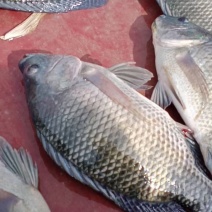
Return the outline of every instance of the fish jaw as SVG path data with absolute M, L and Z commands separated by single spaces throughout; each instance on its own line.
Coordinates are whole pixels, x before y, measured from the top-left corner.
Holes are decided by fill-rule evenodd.
M 205 43 L 211 40 L 212 38 L 211 34 L 205 30 L 183 18 L 172 17 L 163 15 L 161 15 L 153 22 L 152 27 L 153 36 L 154 44 L 156 41 L 158 45 L 163 46 L 167 48 L 171 47 L 172 48 L 177 48 L 188 47 Z

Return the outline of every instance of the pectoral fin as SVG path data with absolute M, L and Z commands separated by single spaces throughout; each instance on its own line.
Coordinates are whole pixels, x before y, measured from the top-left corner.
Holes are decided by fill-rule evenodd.
M 11 146 L 4 138 L 0 137 L 0 159 L 7 168 L 12 172 L 18 176 L 26 183 L 35 187 L 36 189 L 38 186 L 38 171 L 36 166 L 33 162 L 31 157 L 30 156 L 25 150 L 21 148 L 17 151 L 17 150 L 12 148 Z
M 138 67 L 136 67 L 134 62 L 127 62 L 129 63 L 125 63 L 119 64 L 108 69 L 131 87 L 135 89 L 144 89 L 144 90 L 152 88 L 150 87 L 152 86 L 143 85 L 146 83 L 151 80 L 151 79 L 153 76 L 153 74 L 149 71 L 146 69 Z
M 89 81 L 94 85 L 107 96 L 115 103 L 122 106 L 123 107 L 135 115 L 135 117 L 142 118 L 141 115 L 140 111 L 137 108 L 132 102 L 128 95 L 127 95 L 116 85 L 101 71 L 98 69 L 94 68 L 90 66 L 85 66 L 82 71 L 82 74 L 83 78 Z
M 209 91 L 208 90 L 208 86 L 204 75 L 201 69 L 195 62 L 188 51 L 186 51 L 177 55 L 176 54 L 176 59 L 177 63 L 189 81 L 196 93 L 198 93 L 200 100 L 202 103 L 202 108 L 200 108 L 200 112 L 201 112 L 204 107 L 207 104 L 205 104 L 208 100 Z M 200 113 L 199 114 L 194 118 L 197 118 Z
M 8 32 L 3 36 L 0 36 L 0 39 L 5 40 L 13 40 L 13 39 L 21 37 L 26 35 L 30 33 L 35 30 L 38 25 L 40 21 L 44 16 L 46 14 L 40 13 L 34 13 L 31 15 L 23 22 Z
M 151 100 L 164 109 L 165 109 L 170 105 L 172 101 L 170 97 L 164 87 L 160 82 L 159 80 L 155 87 L 152 94 L 151 99 Z

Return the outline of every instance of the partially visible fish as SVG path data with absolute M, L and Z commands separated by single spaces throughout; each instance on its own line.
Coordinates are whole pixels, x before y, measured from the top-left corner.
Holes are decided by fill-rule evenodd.
M 206 169 L 197 144 L 191 137 L 185 137 L 173 119 L 161 108 L 134 90 L 140 85 L 146 88 L 144 84 L 153 76 L 149 71 L 133 66 L 128 63 L 115 66 L 109 69 L 89 63 L 83 62 L 76 57 L 70 56 L 36 54 L 29 55 L 20 62 L 19 66 L 24 76 L 26 92 L 28 103 L 38 135 L 45 149 L 55 162 L 65 170 L 69 175 L 99 191 L 126 211 L 161 212 L 177 212 L 189 209 L 196 211 L 212 211 L 212 184 L 210 172 Z
M 156 67 L 159 81 L 153 93 L 152 100 L 165 109 L 172 101 L 189 128 L 194 132 L 194 136 L 197 140 L 199 144 L 207 166 L 212 174 L 212 36 L 206 31 L 182 18 L 178 18 L 162 16 L 156 19 L 152 26 L 153 34 L 153 41 L 155 49 L 156 61 Z
M 93 8 L 100 7 L 104 5 L 109 1 L 107 0 L 56 0 L 58 1 L 50 0 L 36 0 L 38 1 L 30 0 L 17 1 L 11 0 L 0 0 L 0 8 L 6 9 L 17 10 L 19 11 L 36 12 L 30 16 L 22 23 L 4 35 L 0 37 L 0 39 L 5 40 L 12 40 L 26 35 L 35 30 L 38 25 L 38 24 L 43 17 L 44 17 L 45 13 L 53 13 L 66 12 L 76 10 L 88 9 Z M 39 13 L 43 13 L 44 14 L 39 14 Z
M 0 0 L 0 8 L 7 9 L 22 11 L 32 12 L 41 13 L 58 13 L 71 11 L 76 10 L 88 9 L 98 7 L 105 5 L 108 1 L 109 0 L 56 0 L 58 1 L 52 0 L 22 0 L 18 1 L 12 0 Z
M 36 165 L 33 162 L 30 156 L 24 149 L 20 148 L 18 151 L 12 148 L 10 145 L 4 138 L 0 137 L 0 211 L 3 212 L 51 212 L 47 204 L 38 190 L 38 173 Z
M 210 0 L 156 0 L 160 6 L 164 14 L 177 17 L 184 17 L 188 19 L 190 21 L 211 32 L 212 32 L 212 1 Z

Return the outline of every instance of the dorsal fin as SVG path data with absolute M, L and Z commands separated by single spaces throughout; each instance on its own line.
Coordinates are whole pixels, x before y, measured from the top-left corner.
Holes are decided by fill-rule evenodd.
M 144 84 L 150 81 L 153 76 L 153 74 L 149 71 L 146 69 L 139 67 L 135 66 L 135 63 L 133 62 L 128 62 L 126 63 L 122 63 L 109 68 L 109 70 L 126 83 L 131 87 L 135 89 L 144 89 L 144 90 L 149 89 L 152 87 Z
M 22 148 L 21 148 L 17 151 L 18 150 L 12 148 L 10 144 L 2 137 L 0 137 L 0 161 L 12 172 L 16 175 L 20 177 L 25 183 L 34 186 L 36 189 L 38 186 L 38 172 L 37 167 L 33 162 L 31 156 Z

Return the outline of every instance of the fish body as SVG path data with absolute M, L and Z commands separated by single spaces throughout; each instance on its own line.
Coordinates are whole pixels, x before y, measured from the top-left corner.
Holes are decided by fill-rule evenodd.
M 161 16 L 153 23 L 153 41 L 155 49 L 156 61 L 156 67 L 159 81 L 152 96 L 152 100 L 164 108 L 166 108 L 172 101 L 188 127 L 193 130 L 194 136 L 198 142 L 202 151 L 206 164 L 210 171 L 212 171 L 212 88 L 212 37 L 206 31 L 195 25 L 187 21 L 186 19 Z
M 36 165 L 33 162 L 30 156 L 24 149 L 14 150 L 10 145 L 4 138 L 0 137 L 0 198 L 0 211 L 5 212 L 51 212 L 47 204 L 37 189 L 38 185 L 38 174 Z
M 122 64 L 109 69 L 96 65 L 83 62 L 77 58 L 72 56 L 34 54 L 28 56 L 21 61 L 19 66 L 24 76 L 27 100 L 38 135 L 46 151 L 54 160 L 60 166 L 73 177 L 97 190 L 112 200 L 126 211 L 155 211 L 160 212 L 183 211 L 188 208 L 197 211 L 212 211 L 212 186 L 211 177 L 199 161 L 198 157 L 194 158 L 189 147 L 189 142 L 184 136 L 173 119 L 161 108 L 134 90 L 136 85 L 145 83 L 152 77 L 151 73 L 140 68 Z M 192 140 L 192 145 L 196 148 Z
M 161 8 L 164 14 L 171 16 L 178 17 L 184 17 L 188 19 L 190 21 L 211 32 L 212 32 L 212 1 L 210 0 L 157 0 L 157 1 Z
M 59 0 L 55 1 L 51 0 L 40 0 L 36 1 L 32 0 L 28 0 L 24 1 L 25 0 L 20 1 L 0 0 L 0 8 L 14 10 L 25 11 L 29 12 L 46 13 L 55 13 L 66 12 L 74 10 L 79 10 L 92 8 L 99 7 L 104 5 L 109 1 L 107 0 Z
M 56 0 L 58 1 L 50 0 L 40 0 L 36 1 L 32 0 L 15 1 L 7 0 L 0 0 L 0 8 L 14 10 L 30 12 L 34 13 L 30 16 L 23 22 L 2 36 L 0 36 L 0 39 L 5 40 L 12 40 L 26 35 L 35 30 L 38 25 L 40 21 L 46 14 L 47 13 L 59 13 L 71 11 L 76 10 L 88 9 L 93 8 L 100 7 L 104 5 L 109 1 L 107 0 Z

